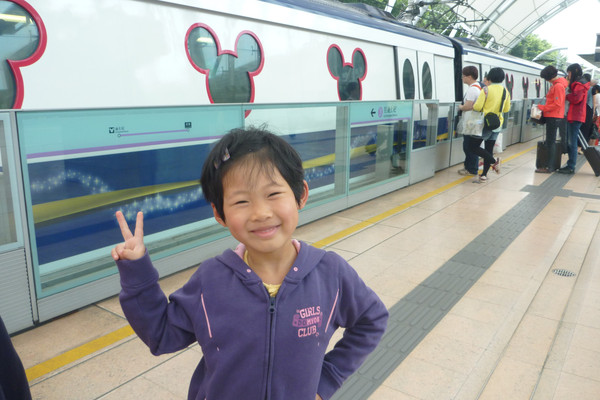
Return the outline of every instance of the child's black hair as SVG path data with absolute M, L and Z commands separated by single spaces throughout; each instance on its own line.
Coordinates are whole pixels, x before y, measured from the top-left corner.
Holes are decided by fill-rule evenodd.
M 251 127 L 247 129 L 233 129 L 219 140 L 210 152 L 203 166 L 201 178 L 201 184 L 204 196 L 208 202 L 214 205 L 219 216 L 225 221 L 225 216 L 223 210 L 224 193 L 223 180 L 228 171 L 234 166 L 245 160 L 270 174 L 276 168 L 292 190 L 297 204 L 299 205 L 304 191 L 304 172 L 301 159 L 293 147 L 282 138 L 266 130 L 259 128 Z M 253 157 L 249 161 L 248 157 Z

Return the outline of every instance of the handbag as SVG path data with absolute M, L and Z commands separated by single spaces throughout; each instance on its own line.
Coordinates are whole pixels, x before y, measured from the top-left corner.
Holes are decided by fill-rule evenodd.
M 462 118 L 459 122 L 459 127 L 462 127 L 462 135 L 478 136 L 482 136 L 482 134 L 484 123 L 484 113 L 471 110 L 469 111 L 463 112 Z
M 543 113 L 537 106 L 537 104 L 533 104 L 531 108 L 530 119 L 532 122 L 536 124 L 541 125 L 545 124 L 546 120 L 544 116 L 543 117 Z
M 497 114 L 493 112 L 490 112 L 485 115 L 485 128 L 488 130 L 492 130 L 492 131 L 499 128 L 500 126 L 500 121 L 499 114 Z M 502 111 L 504 101 L 506 93 L 506 89 L 504 88 L 503 88 L 503 92 L 500 104 L 499 113 L 503 112 Z M 487 97 L 486 95 L 486 99 L 487 101 Z M 485 101 L 484 104 L 485 106 Z
M 494 144 L 493 150 L 493 154 L 497 154 L 502 153 L 503 139 L 503 135 L 501 131 L 498 135 L 496 140 Z

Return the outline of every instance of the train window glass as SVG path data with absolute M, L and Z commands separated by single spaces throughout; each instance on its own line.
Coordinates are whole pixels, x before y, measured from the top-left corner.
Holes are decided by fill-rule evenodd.
M 257 38 L 252 33 L 246 32 L 239 37 L 236 43 L 236 48 L 232 51 L 222 51 L 217 35 L 207 26 L 198 25 L 188 32 L 187 43 L 190 61 L 194 67 L 202 73 L 207 75 L 209 96 L 212 103 L 229 103 L 252 102 L 254 97 L 253 76 L 259 73 L 262 66 L 262 48 Z
M 423 66 L 422 73 L 422 83 L 423 95 L 424 99 L 432 99 L 433 95 L 432 81 L 432 77 L 431 70 L 428 63 L 426 61 Z
M 38 47 L 39 39 L 39 31 L 37 26 L 30 14 L 22 7 L 12 2 L 0 1 L 0 18 L 1 22 L 0 37 L 0 82 L 0 109 L 4 109 L 13 108 L 16 98 L 17 85 L 12 71 L 7 62 L 8 60 L 15 61 L 24 60 L 32 56 Z
M 403 66 L 403 81 L 404 95 L 405 99 L 415 99 L 415 81 L 413 69 L 412 64 L 410 60 L 406 59 Z
M 358 100 L 362 99 L 362 90 L 361 81 L 365 78 L 367 69 L 366 58 L 361 49 L 355 49 L 352 56 L 352 63 L 345 62 L 343 54 L 337 45 L 332 45 L 329 49 L 327 55 L 327 60 L 329 71 L 333 78 L 338 81 L 338 96 L 340 100 Z

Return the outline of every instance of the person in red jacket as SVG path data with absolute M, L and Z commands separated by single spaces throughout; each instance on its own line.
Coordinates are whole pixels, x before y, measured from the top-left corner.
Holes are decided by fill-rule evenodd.
M 567 80 L 562 77 L 558 77 L 558 72 L 556 68 L 550 65 L 544 68 L 540 73 L 541 77 L 552 84 L 546 96 L 546 104 L 538 106 L 546 120 L 546 137 L 545 144 L 547 148 L 548 160 L 547 166 L 536 169 L 536 173 L 552 173 L 555 169 L 553 161 L 556 157 L 555 153 L 556 149 L 555 145 L 557 128 L 561 127 L 561 135 L 564 135 L 562 126 L 565 110 L 565 104 L 566 88 L 568 84 Z
M 569 84 L 569 91 L 565 98 L 569 103 L 569 108 L 567 116 L 568 161 L 566 165 L 558 170 L 558 172 L 568 174 L 574 173 L 577 159 L 577 153 L 578 133 L 583 122 L 585 122 L 586 112 L 587 95 L 590 84 L 583 79 L 582 67 L 578 64 L 571 64 L 567 69 L 567 77 Z

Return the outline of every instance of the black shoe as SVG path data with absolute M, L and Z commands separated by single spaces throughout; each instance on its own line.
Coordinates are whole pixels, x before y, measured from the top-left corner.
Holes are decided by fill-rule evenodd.
M 557 170 L 559 173 L 568 174 L 573 174 L 574 172 L 575 171 L 571 168 L 567 167 L 563 167 Z

